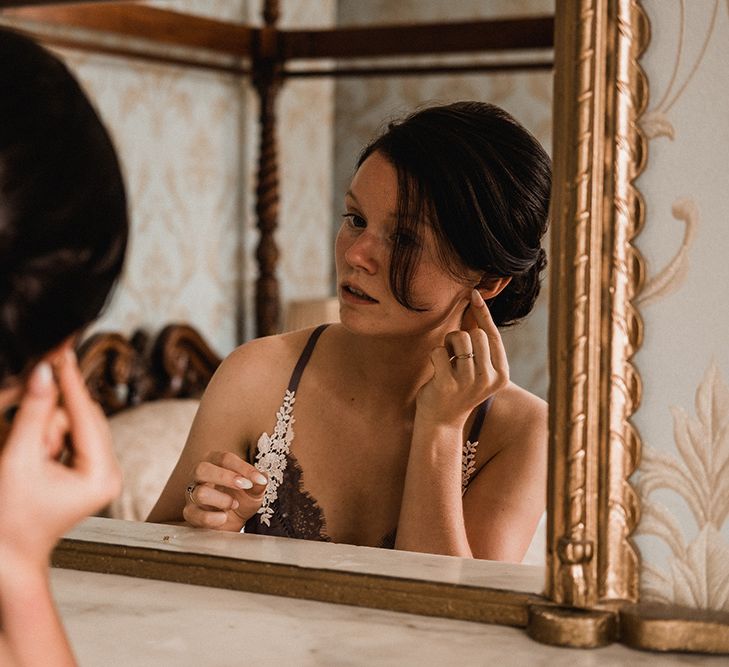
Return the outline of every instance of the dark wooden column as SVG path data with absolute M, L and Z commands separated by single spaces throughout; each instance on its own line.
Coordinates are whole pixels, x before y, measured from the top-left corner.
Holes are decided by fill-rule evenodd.
M 279 287 L 276 275 L 279 253 L 275 240 L 275 234 L 278 224 L 279 198 L 279 173 L 275 107 L 278 92 L 281 86 L 281 63 L 279 58 L 278 33 L 275 24 L 280 14 L 278 0 L 266 0 L 263 12 L 265 26 L 258 32 L 254 43 L 253 84 L 259 98 L 259 153 L 256 188 L 256 215 L 260 238 L 256 253 L 259 271 L 256 286 L 256 335 L 261 336 L 276 334 L 279 329 L 280 310 Z

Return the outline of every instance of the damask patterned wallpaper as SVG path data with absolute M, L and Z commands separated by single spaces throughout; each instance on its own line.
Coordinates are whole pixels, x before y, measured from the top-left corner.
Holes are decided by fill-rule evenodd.
M 489 101 L 505 108 L 529 129 L 550 152 L 551 148 L 552 74 L 548 70 L 518 73 L 452 75 L 347 79 L 338 80 L 336 88 L 335 164 L 334 200 L 332 217 L 338 225 L 343 201 L 357 156 L 364 145 L 386 125 L 387 121 L 401 117 L 421 106 L 469 99 Z M 480 0 L 460 0 L 456 3 L 439 0 L 414 0 L 395 2 L 384 0 L 340 0 L 338 18 L 339 25 L 388 24 L 415 21 L 450 21 L 523 15 L 549 15 L 554 13 L 554 0 L 533 0 L 484 2 Z M 545 282 L 534 310 L 524 322 L 502 332 L 509 357 L 512 377 L 514 381 L 546 399 L 548 383 L 547 364 L 547 300 L 548 286 Z
M 123 277 L 105 314 L 95 323 L 94 330 L 116 330 L 128 333 L 141 326 L 154 333 L 167 323 L 181 320 L 195 325 L 220 354 L 227 354 L 236 344 L 254 335 L 255 250 L 258 240 L 254 211 L 255 168 L 258 151 L 258 99 L 249 82 L 242 82 L 231 76 L 63 49 L 60 54 L 82 82 L 113 135 L 127 180 L 132 224 L 131 244 Z M 331 238 L 327 209 L 331 196 L 333 85 L 332 81 L 286 82 L 278 100 L 281 184 L 280 228 L 276 239 L 282 251 L 278 275 L 284 305 L 291 298 L 328 296 L 330 290 Z M 153 6 L 234 21 L 261 24 L 262 0 L 155 0 Z M 334 24 L 335 1 L 288 0 L 282 4 L 281 26 L 323 26 Z
M 644 442 L 642 462 L 634 479 L 641 498 L 642 516 L 635 539 L 643 559 L 641 599 L 676 603 L 693 607 L 729 610 L 729 353 L 729 307 L 726 303 L 729 269 L 726 226 L 729 219 L 729 115 L 729 0 L 643 0 L 651 25 L 651 43 L 641 62 L 649 80 L 650 104 L 641 124 L 649 142 L 647 169 L 637 183 L 646 201 L 647 223 L 636 243 L 647 262 L 647 282 L 637 302 L 645 323 L 645 342 L 635 358 L 644 386 L 642 405 L 633 419 Z
M 153 332 L 172 321 L 185 321 L 197 326 L 220 352 L 229 351 L 236 341 L 236 304 L 241 213 L 238 185 L 241 163 L 239 146 L 241 106 L 238 83 L 231 77 L 69 51 L 62 54 L 90 93 L 114 137 L 126 177 L 132 225 L 131 242 L 124 274 L 108 310 L 94 328 L 128 332 L 141 325 Z
M 125 130 L 126 112 L 100 94 L 99 104 L 119 138 L 121 154 L 132 154 L 138 145 L 147 146 L 150 156 L 143 169 L 130 167 L 130 180 L 135 181 L 141 174 L 175 172 L 191 177 L 193 173 L 206 173 L 206 180 L 197 180 L 198 187 L 178 188 L 177 217 L 160 211 L 159 206 L 169 194 L 167 183 L 160 183 L 158 196 L 137 197 L 133 206 L 136 240 L 124 280 L 108 314 L 98 327 L 127 329 L 142 324 L 155 329 L 172 320 L 185 320 L 197 325 L 222 355 L 230 351 L 236 344 L 255 335 L 254 302 L 258 233 L 255 226 L 254 197 L 256 160 L 258 153 L 258 98 L 248 81 L 236 82 L 231 78 L 182 70 L 175 73 L 167 66 L 151 81 L 141 75 L 137 87 L 146 91 L 149 107 L 147 125 Z M 278 273 L 283 304 L 294 298 L 326 296 L 329 292 L 331 244 L 320 203 L 330 201 L 332 140 L 333 83 L 325 81 L 286 82 L 278 100 L 281 197 L 277 242 L 282 251 Z M 261 25 L 262 1 L 158 0 L 155 6 Z M 282 4 L 280 26 L 328 26 L 334 22 L 335 8 L 333 0 L 311 3 L 304 0 L 288 0 Z M 165 100 L 158 92 L 168 78 L 189 89 L 185 103 L 195 105 L 195 113 L 182 116 L 178 95 Z M 154 126 L 166 116 L 173 120 L 162 125 L 168 141 L 164 148 L 155 143 Z M 93 94 L 106 74 L 100 71 L 90 84 Z M 139 219 L 156 220 L 155 224 L 139 225 Z M 193 148 L 182 154 L 185 144 L 195 141 Z M 144 277 L 145 291 L 134 285 Z M 163 221 L 174 217 L 175 228 Z M 166 229 L 160 229 L 160 216 Z

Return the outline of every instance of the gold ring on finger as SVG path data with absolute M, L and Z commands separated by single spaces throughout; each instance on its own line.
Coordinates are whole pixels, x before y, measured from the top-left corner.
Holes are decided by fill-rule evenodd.
M 449 359 L 450 362 L 453 362 L 454 360 L 465 359 L 473 359 L 474 357 L 474 353 L 470 353 L 460 354 L 451 356 Z
M 195 490 L 200 484 L 196 482 L 191 482 L 186 488 L 186 494 L 191 503 L 199 507 L 200 507 L 199 503 L 195 499 L 193 494 Z

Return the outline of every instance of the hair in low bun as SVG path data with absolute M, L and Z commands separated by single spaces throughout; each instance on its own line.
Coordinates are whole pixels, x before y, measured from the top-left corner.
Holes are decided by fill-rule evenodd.
M 551 183 L 551 161 L 539 142 L 505 110 L 488 103 L 465 101 L 448 105 L 425 108 L 396 123 L 391 123 L 385 133 L 365 148 L 357 162 L 358 167 L 376 151 L 395 166 L 398 177 L 398 213 L 390 264 L 390 287 L 401 305 L 413 310 L 420 310 L 412 301 L 409 287 L 421 247 L 409 240 L 419 237 L 421 224 L 431 225 L 437 239 L 442 266 L 458 279 L 464 279 L 467 271 L 475 271 L 487 278 L 511 277 L 510 283 L 489 305 L 496 324 L 501 327 L 512 325 L 529 313 L 539 292 L 541 275 L 547 260 L 541 242 L 547 228 Z
M 536 259 L 532 267 L 522 274 L 514 276 L 504 290 L 488 303 L 490 312 L 496 324 L 501 327 L 507 327 L 514 324 L 530 313 L 541 290 L 542 273 L 547 266 L 547 257 L 543 248 L 539 248 Z

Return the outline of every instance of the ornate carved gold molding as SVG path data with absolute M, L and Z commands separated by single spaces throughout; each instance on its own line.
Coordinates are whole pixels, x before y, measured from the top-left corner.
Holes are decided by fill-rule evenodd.
M 550 459 L 548 511 L 547 596 L 557 603 L 578 607 L 589 607 L 616 600 L 636 601 L 638 592 L 638 556 L 629 538 L 637 523 L 637 500 L 628 480 L 639 459 L 640 439 L 629 420 L 640 400 L 640 381 L 630 361 L 641 341 L 642 323 L 631 302 L 639 288 L 643 275 L 641 255 L 630 244 L 643 222 L 643 204 L 632 183 L 644 166 L 644 141 L 635 121 L 647 101 L 647 85 L 637 59 L 647 44 L 649 32 L 646 16 L 636 0 L 567 0 L 557 4 L 556 43 L 554 167 L 552 271 L 562 279 L 552 281 L 550 324 Z
M 599 527 L 598 600 L 638 600 L 639 560 L 637 551 L 629 539 L 639 519 L 638 497 L 628 481 L 639 461 L 641 440 L 630 420 L 640 402 L 642 388 L 639 375 L 630 360 L 642 343 L 642 319 L 632 304 L 642 286 L 644 275 L 643 259 L 632 242 L 644 225 L 645 209 L 641 195 L 633 184 L 645 167 L 647 143 L 638 125 L 638 120 L 648 103 L 648 82 L 637 60 L 649 43 L 650 28 L 646 14 L 635 0 L 616 1 L 615 51 L 609 61 L 608 77 L 611 88 L 607 118 L 613 121 L 607 128 L 606 153 L 611 150 L 611 172 L 606 177 L 606 237 L 610 239 L 603 251 L 604 263 L 609 267 L 607 312 L 603 314 L 609 325 L 609 372 L 602 375 L 607 384 L 608 401 L 603 403 L 604 420 L 609 426 L 603 446 L 600 487 Z

